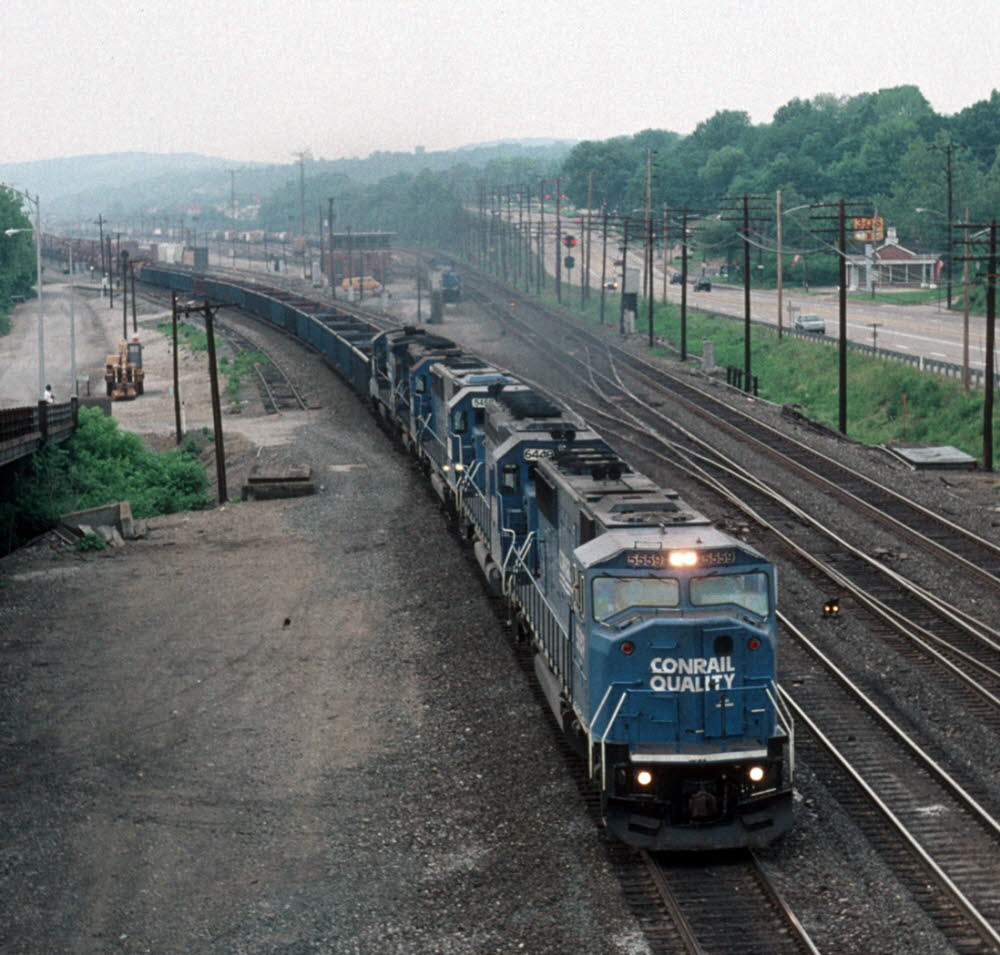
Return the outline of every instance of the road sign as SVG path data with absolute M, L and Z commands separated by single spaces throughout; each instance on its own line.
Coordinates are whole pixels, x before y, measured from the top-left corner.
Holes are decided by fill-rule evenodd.
M 573 256 L 567 254 L 563 261 L 564 267 L 568 270 L 572 269 L 575 264 L 575 260 Z

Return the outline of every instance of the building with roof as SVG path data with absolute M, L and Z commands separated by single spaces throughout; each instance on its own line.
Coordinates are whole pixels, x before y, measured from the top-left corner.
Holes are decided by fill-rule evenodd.
M 875 286 L 883 288 L 933 288 L 938 281 L 945 263 L 939 253 L 918 254 L 900 244 L 895 227 L 887 227 L 886 241 L 871 252 L 871 264 Z M 847 255 L 848 286 L 853 289 L 869 285 L 868 278 L 869 261 L 866 255 Z

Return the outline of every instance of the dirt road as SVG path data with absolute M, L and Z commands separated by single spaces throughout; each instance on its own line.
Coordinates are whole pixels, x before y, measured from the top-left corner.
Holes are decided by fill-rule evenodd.
M 73 353 L 75 349 L 78 376 L 86 379 L 88 373 L 98 375 L 97 386 L 106 356 L 114 351 L 121 335 L 122 323 L 120 307 L 111 310 L 107 299 L 101 299 L 98 286 L 82 273 L 74 276 L 74 289 L 71 293 L 70 276 L 56 273 L 49 267 L 43 291 L 42 308 L 43 321 L 44 383 L 51 383 L 58 402 L 66 401 L 73 392 Z M 11 315 L 11 332 L 0 338 L 0 407 L 13 407 L 33 404 L 40 397 L 38 385 L 39 362 L 37 301 L 29 301 L 14 308 Z M 80 393 L 85 393 L 87 385 L 82 385 Z M 116 296 L 115 305 L 120 306 L 120 299 Z

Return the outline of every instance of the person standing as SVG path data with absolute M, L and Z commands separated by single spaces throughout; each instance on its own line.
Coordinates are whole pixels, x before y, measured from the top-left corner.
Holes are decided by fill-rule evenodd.
M 51 385 L 47 384 L 45 387 L 44 395 L 44 399 L 47 404 L 54 404 L 55 400 Z

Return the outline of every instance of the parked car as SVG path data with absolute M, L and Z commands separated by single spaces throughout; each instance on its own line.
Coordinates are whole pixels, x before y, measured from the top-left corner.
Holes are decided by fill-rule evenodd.
M 683 277 L 682 273 L 678 272 L 673 272 L 670 278 L 670 284 L 683 284 Z
M 712 286 L 710 280 L 706 277 L 699 277 L 694 283 L 694 291 L 711 291 Z
M 796 317 L 794 324 L 795 330 L 825 335 L 825 321 L 821 316 L 814 314 L 801 314 Z

